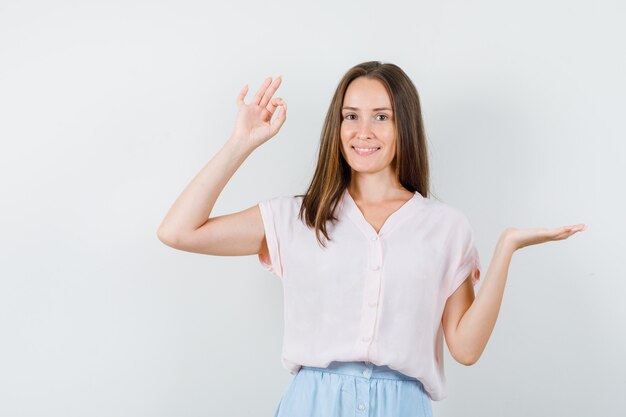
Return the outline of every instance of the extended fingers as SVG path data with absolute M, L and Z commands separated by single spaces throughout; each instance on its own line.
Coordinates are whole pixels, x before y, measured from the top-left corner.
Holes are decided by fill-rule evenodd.
M 576 231 L 582 231 L 586 230 L 587 226 L 586 224 L 576 224 L 578 225 L 569 226 L 570 229 Z
M 271 114 L 276 106 L 272 104 L 268 105 L 273 95 L 280 85 L 282 81 L 282 76 L 278 76 L 272 83 L 272 77 L 267 77 L 259 89 L 253 97 L 250 104 L 255 104 L 262 107 L 266 107 Z M 239 107 L 244 104 L 244 98 L 248 91 L 248 86 L 247 84 L 241 89 L 237 99 L 237 106 Z
M 268 87 L 271 83 L 272 79 L 271 77 L 267 77 L 264 81 L 260 88 L 257 91 L 253 97 L 251 104 L 260 105 L 261 100 L 265 93 Z
M 564 226 L 560 228 L 553 229 L 552 234 L 554 239 L 558 240 L 565 239 L 578 232 L 586 230 L 587 226 L 586 224 L 576 224 L 578 225 Z
M 282 76 L 278 76 L 264 92 L 263 96 L 260 101 L 259 105 L 264 108 L 271 99 L 273 95 L 280 85 L 282 81 Z

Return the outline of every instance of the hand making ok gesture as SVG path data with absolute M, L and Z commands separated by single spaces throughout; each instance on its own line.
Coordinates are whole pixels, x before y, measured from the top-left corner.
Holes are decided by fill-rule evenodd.
M 267 77 L 259 89 L 248 104 L 243 101 L 248 91 L 248 85 L 244 85 L 237 98 L 238 113 L 235 127 L 233 131 L 232 136 L 241 141 L 245 147 L 253 150 L 274 136 L 280 129 L 286 119 L 287 104 L 280 97 L 272 98 L 282 81 L 282 76 L 278 76 L 272 83 L 272 77 Z M 280 107 L 273 121 L 270 122 L 275 111 L 279 107 Z

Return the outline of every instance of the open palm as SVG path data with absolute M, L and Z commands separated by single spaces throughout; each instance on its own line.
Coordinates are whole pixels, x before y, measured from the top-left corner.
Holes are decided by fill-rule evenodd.
M 238 113 L 233 135 L 243 142 L 249 149 L 255 149 L 275 135 L 280 129 L 286 119 L 287 104 L 280 97 L 272 98 L 282 81 L 282 77 L 278 76 L 273 83 L 271 77 L 266 78 L 264 82 L 248 104 L 243 101 L 248 91 L 248 85 L 244 85 L 237 98 Z M 279 108 L 275 119 L 271 121 L 273 115 L 277 108 Z
M 587 224 L 578 224 L 576 225 L 559 227 L 559 228 L 548 229 L 544 227 L 532 228 L 516 228 L 510 227 L 506 229 L 505 234 L 507 240 L 517 249 L 532 245 L 538 244 L 550 241 L 561 240 L 565 239 L 578 232 L 583 231 L 587 228 Z

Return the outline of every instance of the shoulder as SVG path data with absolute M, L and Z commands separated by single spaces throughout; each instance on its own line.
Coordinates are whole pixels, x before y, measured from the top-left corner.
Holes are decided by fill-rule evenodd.
M 282 195 L 266 199 L 260 201 L 260 203 L 270 204 L 276 206 L 281 206 L 300 205 L 302 200 L 302 196 L 286 195 Z
M 459 208 L 453 205 L 441 201 L 428 198 L 420 198 L 420 208 L 424 210 L 429 214 L 435 217 L 440 221 L 451 226 L 462 224 L 468 224 L 469 220 L 466 214 Z
M 290 195 L 283 195 L 263 200 L 258 203 L 261 211 L 271 211 L 275 217 L 282 218 L 287 217 L 288 214 L 296 213 L 299 210 L 302 203 L 302 197 Z
M 427 198 L 421 197 L 419 206 L 423 209 L 431 213 L 436 214 L 442 217 L 447 220 L 452 221 L 466 220 L 468 218 L 465 214 L 461 209 L 457 207 L 439 200 L 435 200 L 431 198 Z

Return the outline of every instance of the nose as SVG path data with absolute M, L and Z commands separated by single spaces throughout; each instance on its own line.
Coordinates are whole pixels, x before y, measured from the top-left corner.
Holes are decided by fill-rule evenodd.
M 358 125 L 357 130 L 357 138 L 360 139 L 367 139 L 371 138 L 371 129 L 370 122 L 367 120 L 361 120 Z

